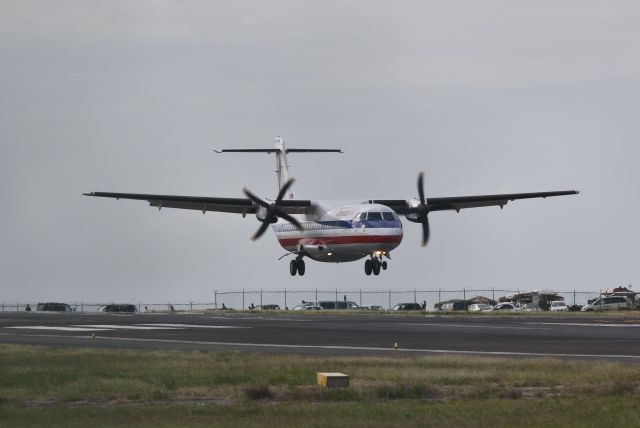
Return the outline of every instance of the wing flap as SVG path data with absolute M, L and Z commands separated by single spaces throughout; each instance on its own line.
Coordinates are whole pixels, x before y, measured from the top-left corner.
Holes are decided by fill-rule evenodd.
M 499 194 L 491 195 L 464 196 L 433 198 L 427 198 L 426 202 L 430 211 L 459 210 L 463 209 L 490 206 L 504 206 L 510 201 L 522 199 L 543 198 L 578 194 L 580 191 L 572 190 L 567 191 L 538 192 L 528 193 Z M 405 214 L 409 213 L 411 204 L 418 200 L 378 199 L 368 201 L 372 203 L 388 206 L 399 214 Z
M 120 199 L 143 200 L 149 202 L 150 206 L 161 208 L 171 208 L 195 210 L 204 212 L 208 211 L 234 213 L 246 215 L 256 213 L 256 207 L 250 199 L 246 198 L 228 198 L 210 197 L 167 195 L 143 194 L 123 193 L 101 192 L 93 192 L 83 194 L 87 196 L 102 197 Z M 288 200 L 280 202 L 284 212 L 290 214 L 303 214 L 312 203 L 308 200 Z

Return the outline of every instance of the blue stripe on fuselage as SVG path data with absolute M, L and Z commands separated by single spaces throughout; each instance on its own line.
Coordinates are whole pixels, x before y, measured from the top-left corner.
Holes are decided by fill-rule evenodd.
M 327 221 L 301 222 L 303 226 L 309 225 L 309 223 L 326 226 L 331 229 L 358 229 L 363 227 L 370 229 L 378 229 L 385 228 L 389 229 L 393 228 L 398 229 L 402 229 L 402 224 L 400 220 L 363 220 L 365 221 L 357 220 L 330 220 Z M 276 232 L 290 231 L 294 231 L 293 227 L 288 224 L 274 224 L 273 227 Z M 307 226 L 306 230 L 315 230 L 313 226 Z

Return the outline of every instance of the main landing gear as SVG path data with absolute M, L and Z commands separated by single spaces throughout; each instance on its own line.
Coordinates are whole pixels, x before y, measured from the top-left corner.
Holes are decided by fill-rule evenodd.
M 290 263 L 290 272 L 291 276 L 295 276 L 297 274 L 301 275 L 299 276 L 304 276 L 305 272 L 305 263 L 302 257 L 303 256 L 297 256 L 296 258 L 291 260 Z
M 365 261 L 364 270 L 365 268 L 365 274 L 369 277 L 372 273 L 376 276 L 380 274 L 381 269 L 386 270 L 388 266 L 387 261 L 381 261 L 381 257 L 373 256 L 371 258 Z

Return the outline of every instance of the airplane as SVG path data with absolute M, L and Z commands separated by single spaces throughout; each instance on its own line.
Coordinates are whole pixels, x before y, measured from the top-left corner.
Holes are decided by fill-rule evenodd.
M 376 199 L 337 201 L 297 199 L 290 189 L 295 180 L 289 177 L 287 155 L 294 153 L 342 153 L 341 149 L 299 149 L 287 148 L 282 137 L 276 137 L 274 148 L 258 149 L 233 149 L 213 150 L 217 153 L 258 153 L 275 154 L 278 191 L 275 200 L 260 198 L 245 187 L 243 191 L 247 198 L 205 197 L 101 192 L 82 193 L 87 196 L 121 199 L 144 200 L 154 207 L 196 210 L 204 213 L 211 211 L 240 214 L 244 217 L 253 213 L 261 224 L 251 239 L 259 239 L 271 225 L 279 243 L 288 252 L 282 258 L 289 255 L 294 256 L 289 265 L 290 275 L 304 276 L 306 269 L 304 257 L 318 262 L 339 263 L 356 261 L 365 258 L 364 269 L 366 275 L 378 276 L 382 270 L 387 270 L 391 252 L 399 246 L 403 238 L 403 228 L 400 216 L 422 225 L 422 247 L 426 246 L 431 235 L 428 216 L 431 212 L 491 206 L 498 206 L 502 209 L 509 201 L 579 194 L 578 190 L 525 193 L 427 198 L 424 191 L 424 173 L 419 173 L 417 183 L 418 198 L 406 199 Z

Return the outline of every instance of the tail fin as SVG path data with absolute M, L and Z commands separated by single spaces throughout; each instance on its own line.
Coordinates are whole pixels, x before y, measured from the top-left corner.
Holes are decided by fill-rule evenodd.
M 278 179 L 278 192 L 288 180 L 288 170 L 287 153 L 344 153 L 339 149 L 287 149 L 284 142 L 284 139 L 278 136 L 274 139 L 275 143 L 274 148 L 260 149 L 231 149 L 213 150 L 217 153 L 275 153 L 276 157 L 276 172 Z M 295 195 L 291 192 L 285 196 L 285 199 L 293 199 Z

